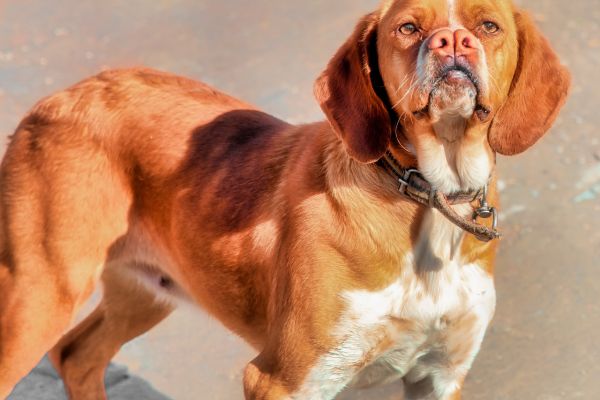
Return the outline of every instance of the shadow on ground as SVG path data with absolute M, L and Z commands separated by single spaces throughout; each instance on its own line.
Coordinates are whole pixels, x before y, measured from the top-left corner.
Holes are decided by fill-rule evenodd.
M 67 400 L 63 384 L 56 371 L 46 356 L 35 369 L 24 379 L 17 385 L 7 400 Z M 138 377 L 130 375 L 126 367 L 111 364 L 106 372 L 105 383 L 109 400 L 130 400 L 134 399 L 145 400 L 171 400 L 153 389 L 150 384 Z

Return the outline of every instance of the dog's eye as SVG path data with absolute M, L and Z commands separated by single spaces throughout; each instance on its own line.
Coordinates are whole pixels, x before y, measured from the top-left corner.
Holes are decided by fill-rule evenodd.
M 493 22 L 489 21 L 487 21 L 482 24 L 482 26 L 484 31 L 489 34 L 493 34 L 497 33 L 500 29 L 498 25 Z
M 407 23 L 402 25 L 398 28 L 398 32 L 404 35 L 410 35 L 414 34 L 417 30 L 417 28 L 415 24 L 411 23 Z

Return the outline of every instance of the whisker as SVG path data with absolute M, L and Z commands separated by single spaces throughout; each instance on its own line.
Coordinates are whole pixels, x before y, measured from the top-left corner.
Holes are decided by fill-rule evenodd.
M 404 94 L 401 99 L 392 106 L 393 110 L 394 109 L 403 102 L 405 98 L 409 95 L 416 86 L 418 84 L 418 80 L 415 80 L 416 76 L 414 73 L 412 78 L 411 83 L 409 87 Z
M 406 75 L 403 80 L 398 87 L 394 93 L 395 96 L 401 89 L 408 80 L 411 75 Z
M 489 74 L 490 81 L 494 86 L 496 91 L 500 90 L 499 89 L 498 83 L 497 82 L 493 75 Z

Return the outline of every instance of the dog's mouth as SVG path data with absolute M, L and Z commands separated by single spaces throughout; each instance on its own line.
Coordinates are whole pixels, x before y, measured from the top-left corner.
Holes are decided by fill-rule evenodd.
M 444 68 L 435 78 L 430 80 L 428 84 L 424 85 L 423 96 L 423 106 L 418 108 L 412 114 L 418 119 L 422 119 L 431 115 L 432 108 L 435 108 L 438 112 L 454 108 L 466 118 L 474 114 L 482 122 L 486 122 L 491 112 L 491 108 L 484 99 L 481 83 L 477 76 L 470 69 L 460 65 L 455 65 Z
M 459 65 L 454 65 L 444 69 L 440 74 L 439 78 L 435 81 L 434 86 L 438 86 L 441 82 L 445 82 L 449 84 L 459 85 L 462 84 L 471 85 L 475 90 L 479 90 L 478 80 L 476 76 L 467 68 Z

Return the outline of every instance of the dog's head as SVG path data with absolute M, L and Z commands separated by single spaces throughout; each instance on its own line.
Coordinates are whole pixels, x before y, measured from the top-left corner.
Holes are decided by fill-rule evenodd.
M 378 11 L 363 17 L 350 39 L 341 47 L 315 85 L 316 96 L 334 129 L 344 142 L 348 153 L 358 161 L 368 163 L 378 160 L 389 148 L 394 134 L 406 137 L 412 147 L 422 172 L 435 187 L 446 192 L 479 188 L 486 183 L 493 167 L 495 152 L 510 156 L 522 152 L 531 146 L 549 129 L 566 97 L 570 81 L 568 73 L 528 15 L 515 8 L 510 0 L 385 0 Z

